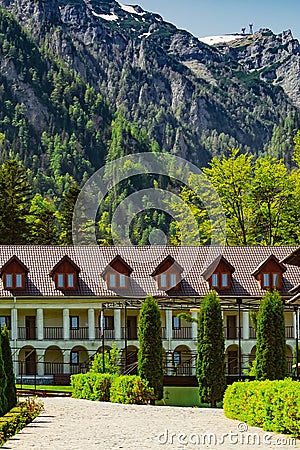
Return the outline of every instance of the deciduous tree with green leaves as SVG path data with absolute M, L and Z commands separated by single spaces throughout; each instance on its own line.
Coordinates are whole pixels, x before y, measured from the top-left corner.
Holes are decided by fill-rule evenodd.
M 216 402 L 222 400 L 226 385 L 225 372 L 225 345 L 223 324 L 220 301 L 215 291 L 211 291 L 203 300 L 200 307 L 200 311 L 198 321 L 198 344 L 197 367 L 197 377 L 199 385 L 199 394 L 202 401 L 206 401 L 210 403 L 212 408 L 216 406 Z
M 149 386 L 154 388 L 156 399 L 162 399 L 163 395 L 163 361 L 162 330 L 161 325 L 160 310 L 156 300 L 152 297 L 147 297 L 144 301 L 141 308 L 138 331 L 139 346 L 138 357 L 138 370 L 139 376 L 149 382 Z
M 269 380 L 283 379 L 287 374 L 286 344 L 285 331 L 284 309 L 282 299 L 278 291 L 274 290 L 266 293 L 261 302 L 257 319 L 257 333 L 256 356 L 256 378 L 260 380 L 270 379 Z

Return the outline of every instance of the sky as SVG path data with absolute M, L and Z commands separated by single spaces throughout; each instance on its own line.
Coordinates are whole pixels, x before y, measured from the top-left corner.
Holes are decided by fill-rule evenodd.
M 300 40 L 300 0 L 294 0 L 196 0 L 135 0 L 136 4 L 149 11 L 159 13 L 165 20 L 174 24 L 178 27 L 189 31 L 196 36 L 200 37 L 241 32 L 241 28 L 245 27 L 248 32 L 250 23 L 254 24 L 254 31 L 264 28 L 268 28 L 277 34 L 284 30 L 291 29 L 294 37 Z M 128 0 L 122 2 L 129 4 Z

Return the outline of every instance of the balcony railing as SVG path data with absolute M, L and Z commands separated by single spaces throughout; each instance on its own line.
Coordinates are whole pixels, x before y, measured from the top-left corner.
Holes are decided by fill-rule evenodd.
M 78 328 L 70 329 L 70 339 L 73 340 L 87 340 L 88 338 L 88 327 L 80 327 Z
M 224 327 L 224 333 L 225 339 L 230 340 L 235 340 L 239 338 L 239 327 Z M 241 339 L 242 337 L 242 327 L 240 327 L 241 331 Z
M 249 329 L 249 339 L 256 339 L 256 332 L 254 328 L 250 326 Z
M 113 340 L 115 335 L 115 330 L 113 329 L 105 329 L 104 332 L 104 339 L 111 340 Z M 102 331 L 100 327 L 97 327 L 96 330 L 96 339 L 101 339 L 102 337 Z
M 45 375 L 50 375 L 63 374 L 64 372 L 64 363 L 54 362 L 45 362 L 44 365 L 44 371 Z
M 138 339 L 137 332 L 137 328 L 133 327 L 122 327 L 122 339 L 125 339 L 125 332 L 126 334 L 127 340 L 136 340 Z
M 37 339 L 36 334 L 36 328 L 34 327 L 18 327 L 18 339 L 23 340 L 35 340 Z
M 175 340 L 191 340 L 192 338 L 192 328 L 190 327 L 182 327 L 180 328 L 173 328 L 172 333 L 172 338 Z
M 44 327 L 44 339 L 47 340 L 59 340 L 63 339 L 63 327 Z
M 294 337 L 294 327 L 292 326 L 286 326 L 285 329 L 285 337 L 288 339 L 293 339 Z

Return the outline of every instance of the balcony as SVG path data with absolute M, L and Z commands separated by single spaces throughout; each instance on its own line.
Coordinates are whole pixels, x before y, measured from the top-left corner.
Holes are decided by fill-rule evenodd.
M 52 375 L 63 374 L 64 372 L 64 363 L 54 362 L 45 362 L 44 365 L 44 371 L 45 375 Z
M 44 340 L 59 340 L 63 339 L 63 327 L 44 327 Z
M 87 340 L 88 338 L 88 327 L 77 327 L 79 328 L 70 329 L 70 340 Z
M 115 332 L 115 330 L 113 329 L 105 329 L 104 332 L 104 339 L 107 340 L 114 340 Z M 97 327 L 96 330 L 96 339 L 98 340 L 102 339 L 102 332 L 101 328 Z
M 250 326 L 249 329 L 249 339 L 256 339 L 256 332 L 254 328 Z
M 286 326 L 285 329 L 285 335 L 286 339 L 293 339 L 294 337 L 294 327 L 292 326 Z
M 191 340 L 192 338 L 192 328 L 190 327 L 181 327 L 179 328 L 173 328 L 172 333 L 172 339 L 175 340 Z
M 21 340 L 35 340 L 37 339 L 36 334 L 36 327 L 18 327 L 18 339 Z
M 224 335 L 225 339 L 230 340 L 235 340 L 239 338 L 239 327 L 224 327 Z M 241 331 L 241 336 L 240 336 L 242 339 L 242 327 L 240 327 Z
M 122 339 L 125 339 L 125 333 L 126 335 L 127 340 L 136 340 L 138 339 L 137 332 L 137 328 L 133 327 L 122 327 L 121 332 L 122 330 L 122 335 L 121 333 Z

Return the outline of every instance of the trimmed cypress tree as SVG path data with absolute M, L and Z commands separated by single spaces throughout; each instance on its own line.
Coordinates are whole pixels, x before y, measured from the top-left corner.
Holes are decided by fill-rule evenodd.
M 283 379 L 287 374 L 286 344 L 285 331 L 284 309 L 282 299 L 277 290 L 271 292 L 267 292 L 261 302 L 257 320 L 257 335 L 256 368 L 256 379 L 261 380 L 269 379 L 270 380 Z
M 6 396 L 7 378 L 5 370 L 3 358 L 2 353 L 2 333 L 0 333 L 0 416 L 2 416 L 8 412 L 8 404 Z
M 149 386 L 154 388 L 155 395 L 158 400 L 163 398 L 163 361 L 162 330 L 161 325 L 160 310 L 157 303 L 153 297 L 147 297 L 143 303 L 141 308 L 138 331 L 139 346 L 138 357 L 138 372 L 141 378 L 146 380 L 149 382 Z
M 17 401 L 15 381 L 15 377 L 13 367 L 12 355 L 9 338 L 9 333 L 5 324 L 1 332 L 1 340 L 2 356 L 7 379 L 6 389 L 5 390 L 5 394 L 7 401 L 7 412 L 11 409 L 16 405 Z
M 220 301 L 215 291 L 211 291 L 203 300 L 201 305 L 198 323 L 198 345 L 197 368 L 197 377 L 199 385 L 199 394 L 202 401 L 210 402 L 212 408 L 216 406 L 216 402 L 222 400 L 226 386 L 225 371 L 225 344 L 223 324 Z

